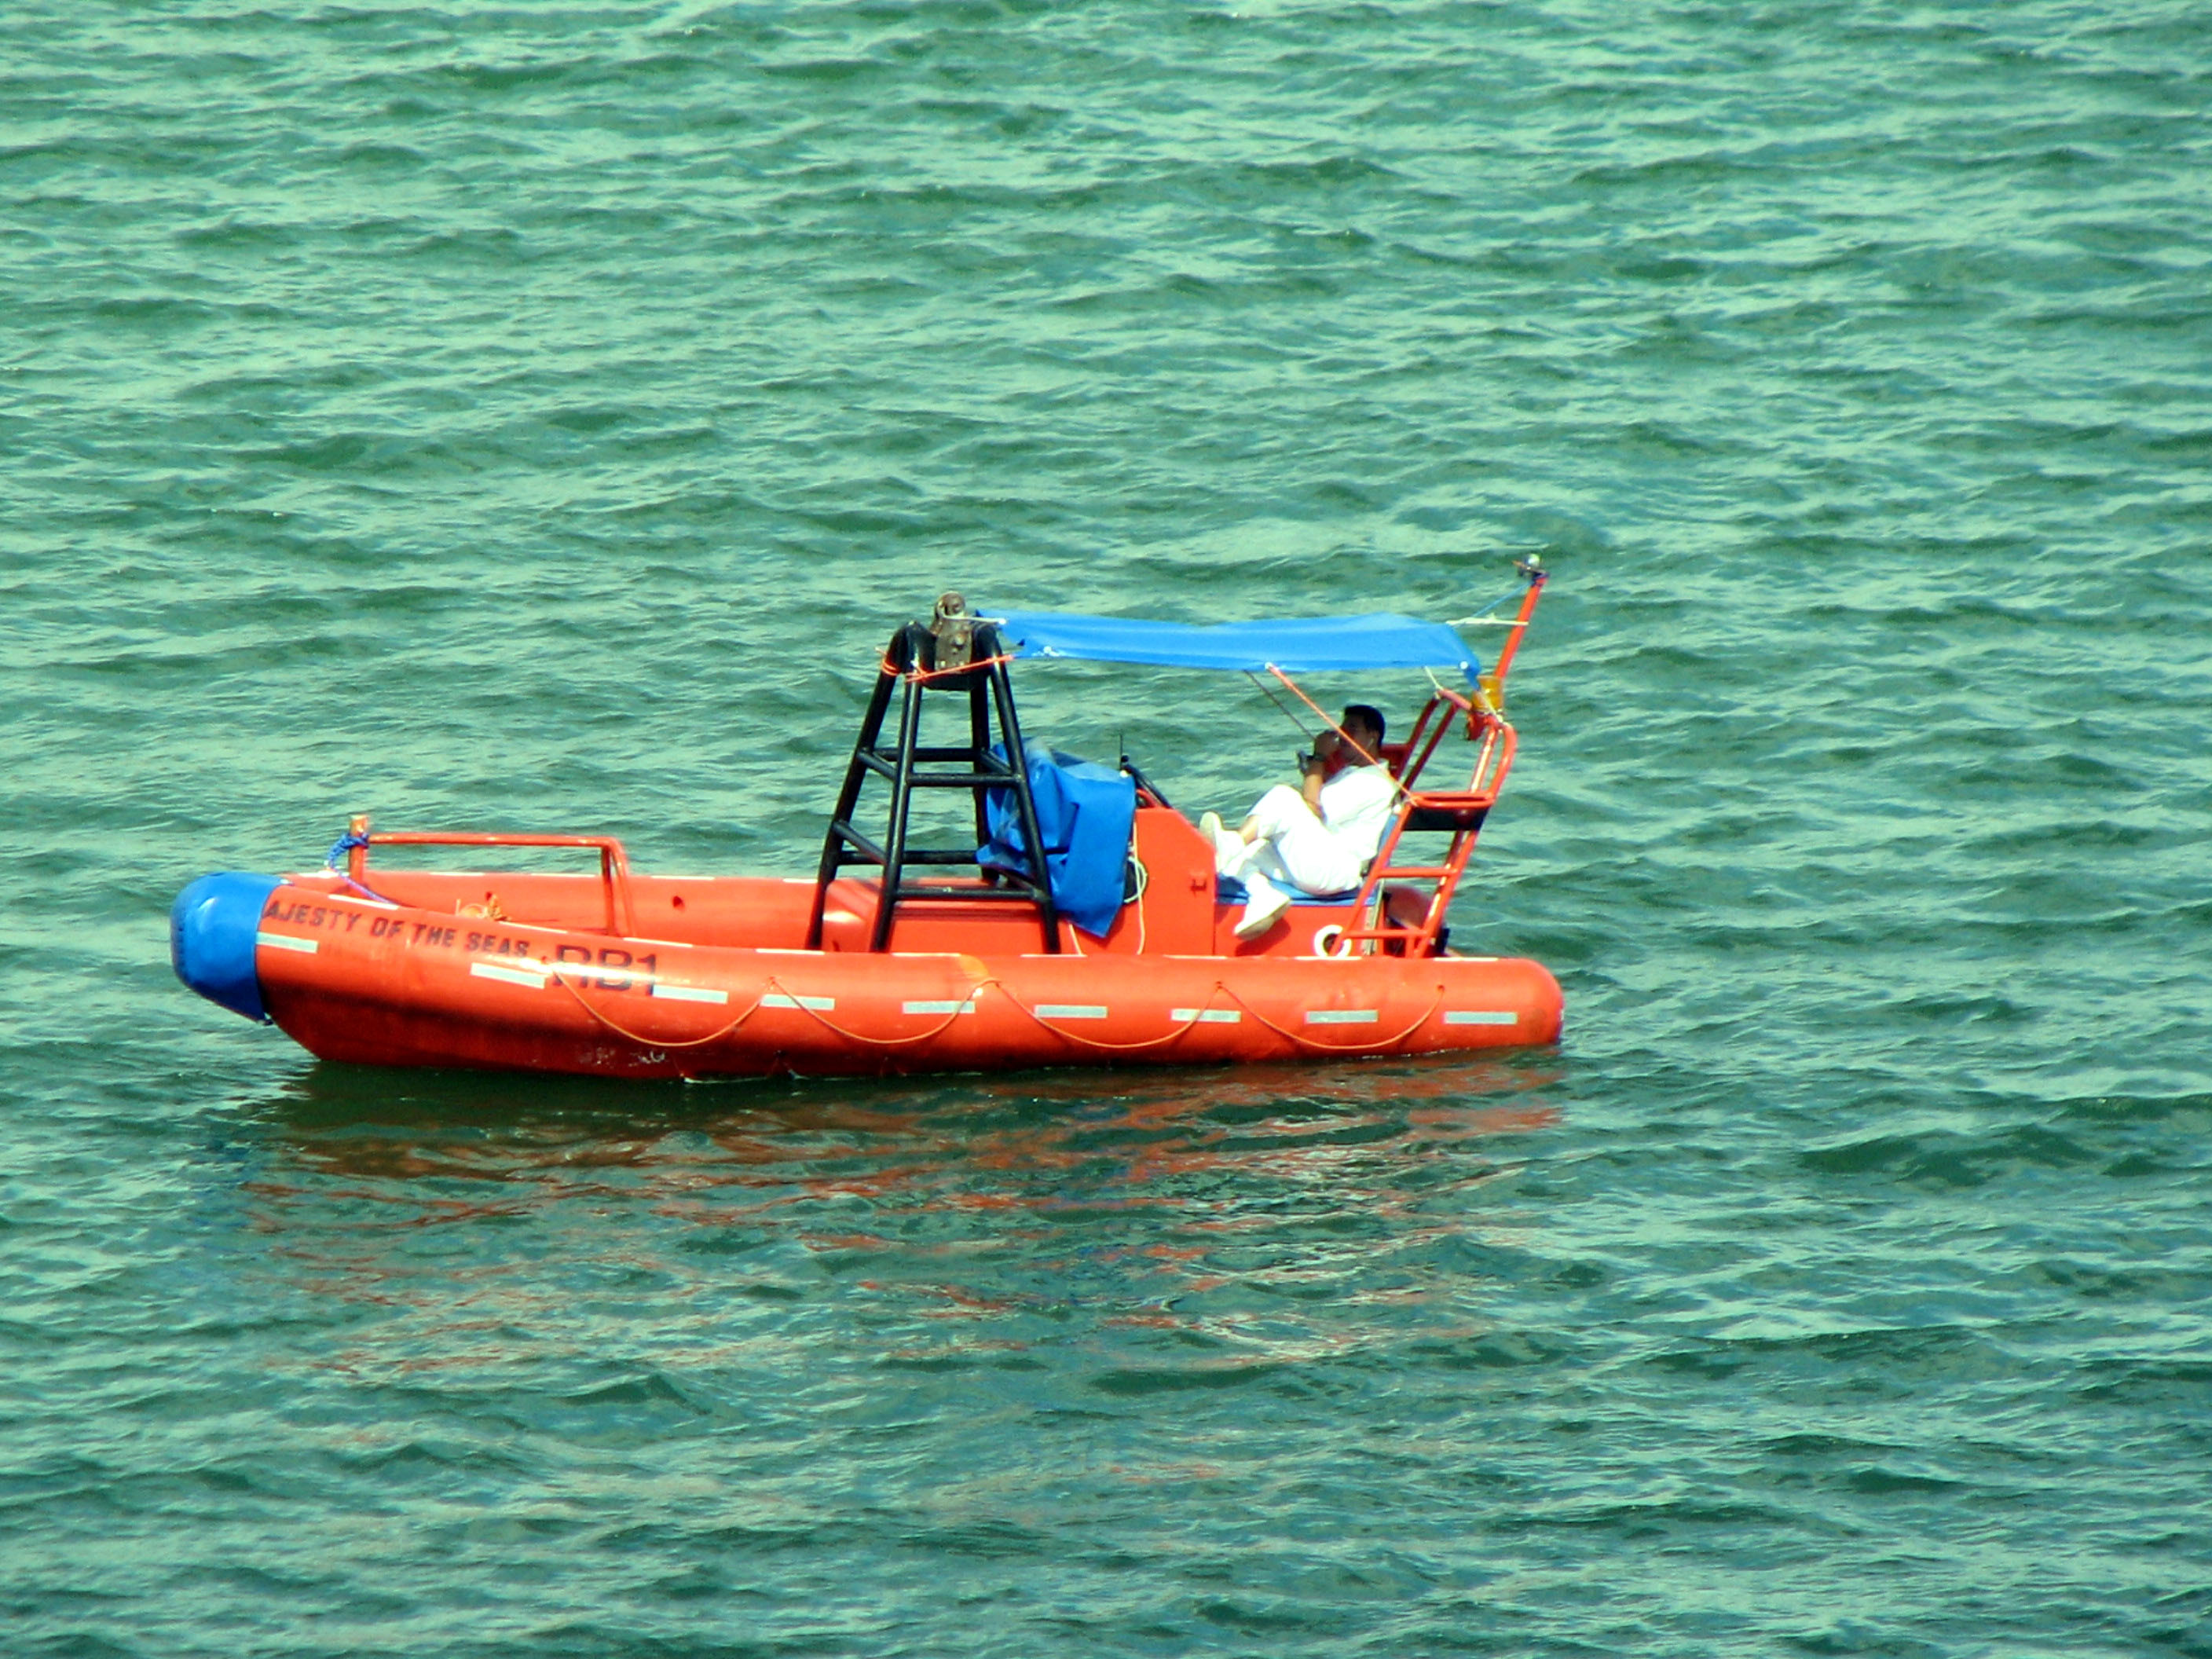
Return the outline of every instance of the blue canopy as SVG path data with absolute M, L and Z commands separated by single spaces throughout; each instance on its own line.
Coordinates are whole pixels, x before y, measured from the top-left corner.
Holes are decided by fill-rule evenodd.
M 1076 659 L 1182 667 L 1258 672 L 1272 666 L 1289 672 L 1411 668 L 1457 668 L 1472 684 L 1477 679 L 1480 663 L 1451 627 L 1393 613 L 1371 613 L 1351 617 L 1253 621 L 1204 626 L 1132 618 L 1012 611 L 994 613 L 1003 623 L 1000 635 L 1024 657 Z

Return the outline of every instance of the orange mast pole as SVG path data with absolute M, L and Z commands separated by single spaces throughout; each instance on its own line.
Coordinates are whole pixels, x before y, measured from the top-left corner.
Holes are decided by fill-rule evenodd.
M 1548 574 L 1540 566 L 1540 555 L 1532 555 L 1528 559 L 1516 562 L 1516 567 L 1529 582 L 1516 618 L 1511 625 L 1492 672 L 1483 677 L 1484 689 L 1495 709 L 1503 710 L 1503 688 L 1537 605 Z

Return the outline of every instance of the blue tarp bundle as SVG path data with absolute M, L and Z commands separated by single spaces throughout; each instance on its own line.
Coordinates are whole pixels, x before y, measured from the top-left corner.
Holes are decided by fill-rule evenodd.
M 1476 656 L 1451 627 L 1389 612 L 1337 617 L 1255 621 L 1203 626 L 1139 619 L 1029 611 L 1000 611 L 1002 639 L 1018 643 L 1020 657 L 1080 659 L 1167 666 L 1257 672 L 1273 666 L 1287 672 L 1409 668 L 1456 668 L 1473 684 L 1480 672 Z
M 1135 811 L 1135 784 L 1118 769 L 1052 750 L 1040 741 L 1025 744 L 1031 791 L 1045 847 L 1050 890 L 1058 910 L 1086 933 L 1102 937 L 1109 928 L 1123 899 L 1126 863 Z M 1016 798 L 1008 788 L 986 791 L 987 824 L 992 839 L 976 854 L 980 863 L 1028 875 L 1030 869 Z

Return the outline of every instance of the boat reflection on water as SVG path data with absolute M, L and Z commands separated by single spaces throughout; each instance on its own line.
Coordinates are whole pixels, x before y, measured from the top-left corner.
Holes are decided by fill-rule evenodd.
M 1540 1131 L 1559 1121 L 1547 1096 L 1560 1069 L 1555 1055 L 1449 1056 L 1445 1054 L 1318 1067 L 1304 1063 L 1171 1073 L 1075 1071 L 911 1079 L 608 1085 L 596 1079 L 314 1066 L 270 1100 L 262 1115 L 308 1170 L 383 1178 L 422 1176 L 508 1182 L 599 1168 L 646 1171 L 664 1166 L 688 1188 L 702 1179 L 741 1186 L 790 1181 L 802 1192 L 854 1191 L 855 1161 L 884 1165 L 871 1189 L 887 1195 L 927 1170 L 1037 1185 L 1023 1174 L 1113 1164 L 1133 1183 L 1171 1168 L 1268 1168 L 1286 1176 L 1331 1146 L 1417 1153 L 1424 1147 Z
M 349 1369 L 504 1367 L 526 1352 L 582 1358 L 615 1328 L 635 1342 L 641 1295 L 684 1364 L 799 1364 L 796 1350 L 818 1342 L 853 1364 L 994 1364 L 1079 1339 L 1115 1375 L 1188 1375 L 1413 1340 L 1457 1340 L 1478 1330 L 1462 1297 L 1469 1272 L 1527 1230 L 1509 1189 L 1484 1192 L 1559 1120 L 1557 1056 L 1522 1054 L 1167 1073 L 1073 1072 L 836 1084 L 617 1086 L 581 1079 L 314 1067 L 256 1114 L 262 1144 L 249 1204 L 317 1296 L 392 1316 L 357 1328 L 339 1363 Z

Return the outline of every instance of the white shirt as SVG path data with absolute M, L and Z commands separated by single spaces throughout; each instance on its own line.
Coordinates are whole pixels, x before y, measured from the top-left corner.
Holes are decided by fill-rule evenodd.
M 1346 768 L 1325 782 L 1318 795 L 1322 820 L 1339 842 L 1363 866 L 1374 857 L 1395 814 L 1396 787 L 1386 766 L 1374 764 Z

